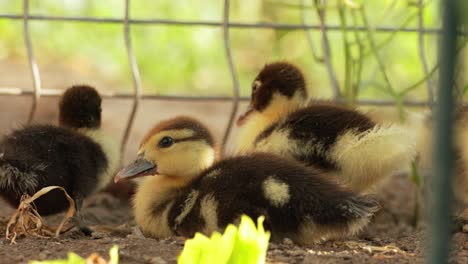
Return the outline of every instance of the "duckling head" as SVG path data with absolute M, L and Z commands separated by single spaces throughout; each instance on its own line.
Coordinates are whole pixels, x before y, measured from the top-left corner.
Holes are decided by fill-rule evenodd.
M 215 157 L 215 152 L 214 141 L 208 129 L 198 121 L 192 118 L 186 117 L 178 117 L 176 118 L 164 121 L 155 126 L 144 138 L 139 149 L 137 159 L 131 164 L 123 169 L 115 176 L 114 181 L 117 182 L 121 180 L 144 176 L 150 176 L 165 177 L 169 180 L 177 181 L 183 185 L 187 184 L 198 176 L 205 169 L 213 164 Z
M 60 100 L 59 105 L 59 124 L 62 126 L 79 129 L 80 128 L 96 129 L 100 127 L 101 123 L 101 98 L 98 92 L 93 87 L 86 85 L 75 85 L 65 91 Z
M 287 62 L 276 62 L 265 65 L 252 83 L 252 88 L 250 105 L 245 113 L 241 115 L 237 122 L 240 127 L 252 115 L 256 113 L 267 117 L 268 119 L 275 120 L 295 110 L 304 105 L 307 99 L 307 94 L 304 76 L 299 68 Z

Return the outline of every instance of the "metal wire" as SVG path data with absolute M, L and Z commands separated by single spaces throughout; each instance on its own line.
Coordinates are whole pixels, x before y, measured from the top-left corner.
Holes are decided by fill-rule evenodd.
M 418 35 L 419 49 L 419 54 L 423 68 L 424 76 L 427 76 L 429 73 L 429 69 L 426 56 L 424 39 L 424 35 L 423 31 L 424 27 L 424 0 L 418 0 L 418 9 L 419 7 L 418 14 L 418 21 L 419 31 Z M 427 83 L 428 101 L 430 106 L 432 106 L 434 102 L 433 89 L 432 80 L 431 78 L 427 78 Z
M 253 23 L 231 22 L 226 25 L 230 28 L 245 28 L 268 29 L 297 30 L 303 30 L 307 29 L 314 30 L 323 30 L 320 25 L 299 24 L 277 23 L 261 22 Z M 184 20 L 156 19 L 129 19 L 128 24 L 149 25 L 159 25 L 188 26 L 199 26 L 222 27 L 224 22 L 214 21 Z M 65 22 L 105 23 L 109 23 L 120 24 L 124 23 L 124 19 L 120 18 L 79 17 L 49 16 L 51 15 L 29 15 L 28 20 L 48 21 L 52 22 L 56 21 Z M 400 32 L 415 33 L 419 32 L 419 28 L 415 27 L 409 27 L 403 28 L 388 26 L 379 26 L 372 29 L 376 32 Z M 345 29 L 349 31 L 367 31 L 368 29 L 363 26 L 351 26 L 343 27 L 339 25 L 326 25 L 322 28 L 328 31 L 341 31 Z M 0 14 L 0 19 L 23 19 L 21 15 L 9 14 Z M 441 34 L 441 28 L 426 28 L 422 31 L 426 34 Z M 459 31 L 458 34 L 468 36 L 468 31 Z
M 40 98 L 41 90 L 41 83 L 39 71 L 34 55 L 30 35 L 28 19 L 29 21 L 29 0 L 23 0 L 23 32 L 25 45 L 27 50 L 27 54 L 28 62 L 32 77 L 34 93 L 32 95 L 32 103 L 31 108 L 28 119 L 28 123 L 31 123 L 34 118 L 35 113 L 37 109 Z
M 152 100 L 175 101 L 192 101 L 196 102 L 205 101 L 233 101 L 233 97 L 229 96 L 191 96 L 169 95 L 142 94 L 139 99 L 143 100 Z M 395 106 L 395 100 L 381 100 L 363 99 L 356 101 L 356 104 L 364 106 Z M 28 96 L 34 93 L 29 90 L 25 90 L 18 88 L 0 88 L 0 96 Z M 127 99 L 134 99 L 134 94 L 128 93 L 120 93 L 100 91 L 100 95 L 104 98 Z M 401 104 L 411 107 L 423 107 L 428 106 L 428 102 L 424 100 L 404 100 Z M 42 97 L 58 97 L 62 94 L 63 90 L 57 89 L 42 89 Z M 251 99 L 248 97 L 239 97 L 239 101 L 247 102 Z M 343 98 L 338 98 L 337 103 L 345 103 L 347 99 Z M 329 100 L 312 99 L 313 102 L 329 102 Z
M 121 160 L 123 160 L 124 153 L 126 145 L 127 144 L 131 129 L 134 123 L 134 121 L 138 108 L 141 95 L 141 80 L 139 71 L 136 59 L 131 43 L 130 29 L 129 16 L 129 10 L 130 0 L 125 0 L 125 8 L 124 31 L 125 44 L 127 50 L 128 58 L 131 69 L 133 81 L 133 104 L 131 112 L 123 135 L 121 143 Z
M 325 9 L 316 6 L 320 23 L 316 25 L 306 23 L 306 11 L 301 10 L 302 24 L 275 23 L 265 22 L 250 23 L 234 22 L 229 19 L 229 1 L 225 0 L 223 9 L 224 13 L 223 21 L 204 21 L 157 19 L 136 19 L 130 18 L 130 0 L 125 0 L 125 12 L 123 18 L 79 17 L 72 17 L 29 14 L 29 0 L 23 0 L 23 14 L 0 14 L 0 19 L 23 20 L 24 26 L 24 38 L 28 53 L 28 60 L 33 78 L 33 91 L 14 88 L 0 88 L 0 95 L 29 95 L 34 97 L 29 119 L 31 121 L 36 111 L 38 102 L 41 96 L 59 96 L 62 90 L 41 89 L 40 77 L 38 67 L 34 57 L 28 26 L 30 20 L 39 21 L 120 24 L 124 24 L 124 38 L 133 80 L 133 94 L 124 93 L 102 92 L 103 97 L 112 98 L 124 98 L 133 99 L 133 104 L 124 133 L 121 140 L 121 151 L 123 155 L 136 115 L 140 100 L 174 100 L 197 101 L 232 101 L 232 106 L 230 117 L 223 138 L 223 148 L 228 140 L 238 108 L 239 101 L 247 101 L 246 97 L 239 97 L 239 83 L 234 64 L 231 51 L 229 33 L 230 28 L 280 29 L 285 30 L 304 30 L 307 35 L 307 40 L 316 60 L 321 59 L 325 62 L 329 76 L 333 95 L 337 102 L 344 102 L 345 99 L 339 97 L 340 90 L 334 67 L 331 62 L 329 41 L 326 33 L 332 31 L 368 32 L 369 28 L 365 26 L 351 26 L 331 25 L 325 23 Z M 131 42 L 130 29 L 130 24 L 147 26 L 154 25 L 219 27 L 223 28 L 223 37 L 226 57 L 231 77 L 233 96 L 207 96 L 203 97 L 147 94 L 142 94 L 141 80 L 135 55 Z M 420 0 L 419 22 L 418 27 L 404 27 L 378 26 L 372 28 L 372 32 L 392 33 L 396 32 L 419 33 L 420 56 L 423 64 L 423 69 L 427 74 L 427 64 L 423 40 L 424 35 L 441 33 L 441 29 L 424 27 L 423 19 L 422 0 Z M 310 30 L 320 31 L 322 38 L 323 59 L 317 56 L 317 51 L 313 44 Z M 424 101 L 407 100 L 402 103 L 407 106 L 422 106 L 433 105 L 432 85 L 428 79 L 429 104 Z M 395 105 L 395 100 L 358 100 L 356 104 L 380 106 Z M 468 31 L 457 31 L 459 35 L 468 36 Z M 305 0 L 301 0 L 300 3 L 303 7 Z M 316 4 L 325 2 L 316 0 Z
M 225 51 L 226 59 L 227 59 L 233 87 L 232 108 L 226 129 L 222 140 L 221 151 L 221 155 L 224 155 L 226 144 L 228 140 L 233 124 L 235 118 L 238 110 L 239 98 L 239 85 L 237 76 L 234 65 L 230 46 L 229 29 L 228 25 L 229 21 L 230 4 L 229 0 L 225 0 L 223 10 L 223 36 Z

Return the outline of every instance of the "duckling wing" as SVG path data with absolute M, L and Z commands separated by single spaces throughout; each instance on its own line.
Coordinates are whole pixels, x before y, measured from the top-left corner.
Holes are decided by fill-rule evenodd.
M 371 129 L 375 124 L 364 115 L 353 110 L 324 105 L 316 105 L 294 112 L 285 122 L 283 126 L 292 130 L 290 134 L 293 138 L 306 141 L 313 139 L 327 147 L 336 142 L 337 137 L 347 131 L 353 130 L 357 132 L 362 132 Z
M 330 154 L 331 149 L 336 143 L 341 135 L 350 132 L 357 133 L 371 129 L 375 125 L 371 121 L 361 114 L 348 109 L 344 109 L 326 105 L 322 106 L 313 106 L 294 112 L 285 120 L 281 123 L 271 127 L 264 132 L 263 137 L 258 139 L 259 147 L 283 156 L 286 154 L 309 166 L 315 166 L 326 171 L 339 169 L 339 165 Z M 274 136 L 287 137 L 287 139 L 279 140 Z M 274 134 L 274 130 L 281 132 Z M 286 142 L 281 145 L 277 142 Z
M 176 231 L 191 234 L 195 231 L 202 232 L 208 235 L 215 231 L 221 231 L 230 223 L 238 223 L 242 214 L 246 214 L 254 219 L 261 215 L 265 216 L 265 227 L 272 232 L 274 237 L 289 237 L 301 243 L 307 244 L 325 238 L 340 237 L 355 233 L 368 223 L 369 219 L 379 208 L 378 203 L 367 197 L 355 195 L 346 189 L 327 180 L 314 170 L 307 168 L 296 162 L 283 159 L 273 155 L 257 153 L 252 155 L 233 158 L 222 161 L 205 173 L 196 187 L 188 191 L 184 198 L 174 204 L 182 204 L 175 214 L 171 214 L 174 222 L 180 221 Z

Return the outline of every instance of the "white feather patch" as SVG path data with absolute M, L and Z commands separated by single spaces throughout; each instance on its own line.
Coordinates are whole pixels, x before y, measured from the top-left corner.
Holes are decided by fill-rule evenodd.
M 199 191 L 195 190 L 193 190 L 187 197 L 187 198 L 184 203 L 184 205 L 182 211 L 175 219 L 175 224 L 178 225 L 182 222 L 192 209 L 196 202 L 199 195 Z
M 217 211 L 218 203 L 212 195 L 207 195 L 201 200 L 200 209 L 200 213 L 205 222 L 205 226 L 203 229 L 203 233 L 207 235 L 211 235 L 211 233 L 215 231 L 219 231 Z
M 262 184 L 262 187 L 264 195 L 264 196 L 271 204 L 272 205 L 276 207 L 281 207 L 285 205 L 289 202 L 290 196 L 289 189 L 289 185 L 277 179 L 273 176 L 269 176 Z
M 338 138 L 330 152 L 330 158 L 336 162 L 342 173 L 341 174 L 345 177 L 344 181 L 348 183 L 355 191 L 361 192 L 365 192 L 375 187 L 390 176 L 409 171 L 410 164 L 416 156 L 415 141 L 414 137 L 402 128 L 396 125 L 384 127 L 376 127 L 369 131 L 362 133 L 357 133 L 353 131 L 348 132 Z

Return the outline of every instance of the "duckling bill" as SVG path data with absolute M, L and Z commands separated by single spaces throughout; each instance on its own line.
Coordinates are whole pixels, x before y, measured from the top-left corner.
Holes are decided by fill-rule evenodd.
M 77 209 L 77 218 L 81 217 L 80 211 L 83 199 L 92 193 L 109 183 L 116 170 L 118 161 L 118 148 L 100 132 L 101 118 L 101 99 L 95 88 L 83 85 L 72 87 L 65 92 L 61 99 L 59 107 L 59 126 L 49 125 L 30 125 L 14 131 L 0 140 L 0 195 L 13 206 L 18 207 L 22 194 L 32 195 L 45 186 L 57 185 L 63 187 L 75 201 Z M 53 190 L 34 202 L 40 215 L 48 215 L 60 212 L 68 208 L 68 202 L 60 191 Z
M 375 201 L 367 196 L 359 196 L 347 189 L 322 177 L 319 173 L 296 162 L 265 153 L 257 153 L 229 158 L 215 163 L 215 146 L 209 130 L 197 120 L 186 117 L 179 117 L 174 119 L 163 121 L 150 131 L 143 141 L 139 150 L 137 159 L 118 173 L 114 181 L 119 181 L 144 176 L 137 189 L 133 202 L 136 221 L 143 231 L 148 235 L 159 238 L 177 235 L 192 237 L 197 231 L 209 235 L 215 231 L 221 231 L 230 223 L 239 223 L 241 214 L 246 214 L 254 219 L 261 215 L 266 216 L 265 227 L 272 232 L 273 240 L 288 237 L 301 244 L 307 244 L 325 239 L 347 236 L 354 234 L 367 224 L 379 207 Z
M 404 130 L 396 126 L 390 126 L 384 127 L 376 125 L 370 118 L 354 109 L 342 106 L 330 104 L 319 104 L 307 103 L 307 91 L 304 76 L 299 68 L 287 62 L 275 62 L 265 66 L 256 77 L 252 85 L 252 92 L 250 104 L 245 114 L 241 115 L 237 122 L 240 127 L 239 135 L 236 143 L 235 152 L 239 154 L 260 151 L 272 153 L 298 161 L 307 166 L 312 166 L 326 173 L 336 175 L 336 178 L 358 192 L 367 192 L 372 191 L 385 179 L 392 174 L 396 174 L 407 169 L 415 154 L 413 139 L 406 134 Z

